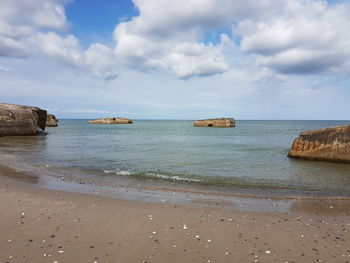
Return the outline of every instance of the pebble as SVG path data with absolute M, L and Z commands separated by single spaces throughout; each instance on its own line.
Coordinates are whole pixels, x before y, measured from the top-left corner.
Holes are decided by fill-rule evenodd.
M 265 252 L 266 254 L 270 254 L 272 252 L 270 250 L 266 250 Z

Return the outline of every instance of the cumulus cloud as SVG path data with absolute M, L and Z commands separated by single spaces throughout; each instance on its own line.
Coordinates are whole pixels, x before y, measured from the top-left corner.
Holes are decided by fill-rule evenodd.
M 237 33 L 241 34 L 243 38 L 241 44 L 242 51 L 255 53 L 261 56 L 257 59 L 258 65 L 269 67 L 278 72 L 286 74 L 331 73 L 349 73 L 348 66 L 348 62 L 350 58 L 350 36 L 347 32 L 350 27 L 350 9 L 349 5 L 345 3 L 334 5 L 330 5 L 323 1 L 311 0 L 304 1 L 294 0 L 287 1 L 286 8 L 280 13 L 278 17 L 261 20 L 251 18 L 242 22 L 238 27 Z
M 66 37 L 62 37 L 54 32 L 49 32 L 47 33 L 39 33 L 32 38 L 32 43 L 37 46 L 46 54 L 54 58 L 64 64 L 72 66 L 79 66 L 82 62 L 82 57 L 81 52 L 79 46 L 79 40 L 72 35 L 67 35 Z
M 350 36 L 347 32 L 350 27 L 350 9 L 348 3 L 330 4 L 322 0 L 273 0 L 268 1 L 238 0 L 205 0 L 201 1 L 191 0 L 168 1 L 164 0 L 133 0 L 134 4 L 138 8 L 140 15 L 129 21 L 121 23 L 116 27 L 114 36 L 117 42 L 116 52 L 121 61 L 130 66 L 142 70 L 150 70 L 159 69 L 169 71 L 182 78 L 221 73 L 229 69 L 221 41 L 214 45 L 204 41 L 203 35 L 228 26 L 233 28 L 231 37 L 241 39 L 240 46 L 240 52 L 256 54 L 253 58 L 257 66 L 268 68 L 282 74 L 335 73 L 344 73 L 349 66 L 350 52 Z
M 2 0 L 0 3 L 0 57 L 25 58 L 29 57 L 35 50 L 39 50 L 60 63 L 73 67 L 80 68 L 93 75 L 106 79 L 111 79 L 117 76 L 116 58 L 113 50 L 101 44 L 97 43 L 92 44 L 88 49 L 84 50 L 80 46 L 79 41 L 74 35 L 68 34 L 58 34 L 68 30 L 68 22 L 65 13 L 63 1 L 55 0 Z
M 69 28 L 62 0 L 1 0 L 0 5 L 0 57 L 25 58 L 37 50 L 63 64 L 81 69 L 94 75 L 106 79 L 116 78 L 119 67 L 125 66 L 142 71 L 167 71 L 182 79 L 219 74 L 241 66 L 257 67 L 262 72 L 274 72 L 278 74 L 350 74 L 350 36 L 347 31 L 350 26 L 350 6 L 345 2 L 331 4 L 323 0 L 267 0 L 263 1 L 249 0 L 132 0 L 140 14 L 127 21 L 120 19 L 114 30 L 114 39 L 117 43 L 113 49 L 99 43 L 94 43 L 84 50 L 75 36 L 66 32 Z M 211 34 L 221 36 L 212 41 L 206 37 Z
M 149 0 L 145 1 L 133 1 L 140 12 L 140 16 L 135 17 L 130 21 L 119 24 L 115 30 L 115 38 L 117 42 L 116 49 L 116 53 L 123 63 L 144 71 L 157 69 L 169 71 L 181 78 L 189 78 L 197 76 L 201 76 L 212 75 L 226 71 L 228 66 L 220 49 L 220 46 L 209 44 L 202 41 L 204 31 L 208 28 L 212 30 L 221 25 L 225 25 L 230 21 L 228 7 L 232 5 L 232 1 L 223 0 L 223 5 L 219 4 L 212 0 L 200 1 L 170 1 Z
M 30 47 L 26 44 L 27 38 L 39 30 L 44 29 L 65 30 L 67 27 L 67 22 L 64 10 L 64 6 L 60 2 L 56 1 L 38 0 L 34 1 L 28 0 L 2 0 L 0 3 L 0 56 L 22 58 L 28 56 Z
M 29 53 L 27 50 L 27 46 L 18 41 L 11 38 L 7 37 L 0 36 L 0 57 L 9 57 L 24 58 L 28 57 Z
M 214 30 L 219 27 L 226 26 L 232 22 L 244 19 L 248 17 L 257 17 L 261 19 L 267 17 L 277 15 L 280 10 L 284 8 L 282 0 L 267 1 L 245 0 L 204 0 L 200 1 L 196 0 L 180 0 L 176 1 L 166 0 L 132 0 L 140 12 L 140 16 L 133 18 L 127 25 L 129 30 L 138 34 L 162 38 L 182 35 L 182 37 L 187 34 L 203 30 Z
M 81 47 L 77 38 L 72 35 L 61 36 L 53 32 L 46 33 L 39 33 L 32 38 L 32 42 L 43 52 L 63 64 L 74 67 L 81 68 L 94 75 L 108 80 L 117 77 L 117 68 L 116 57 L 112 49 L 104 45 L 97 43 L 90 45 L 88 49 L 84 50 Z
M 225 62 L 222 54 L 218 48 L 212 45 L 205 45 L 201 43 L 186 41 L 177 41 L 173 39 L 164 39 L 164 41 L 159 41 L 139 35 L 133 34 L 127 31 L 124 24 L 117 27 L 115 34 L 118 42 L 116 48 L 116 53 L 119 59 L 125 64 L 143 71 L 161 69 L 169 71 L 181 78 L 189 78 L 195 76 L 211 75 L 225 71 L 228 68 Z

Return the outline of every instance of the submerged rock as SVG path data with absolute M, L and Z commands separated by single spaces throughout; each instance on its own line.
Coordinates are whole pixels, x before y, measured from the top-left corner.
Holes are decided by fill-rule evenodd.
M 313 160 L 336 162 L 350 163 L 350 125 L 343 126 L 333 127 L 328 128 L 304 132 L 300 134 L 300 136 L 294 140 L 293 144 L 288 154 L 289 157 Z
M 235 127 L 235 120 L 232 118 L 215 118 L 217 119 L 212 119 L 198 120 L 194 122 L 193 126 L 198 127 Z
M 118 118 L 101 118 L 96 120 L 88 121 L 89 123 L 100 124 L 131 124 L 134 122 L 130 119 L 117 117 Z
M 54 116 L 56 115 L 51 114 L 47 114 L 46 125 L 46 127 L 57 127 L 58 125 L 58 119 Z
M 0 103 L 0 136 L 13 135 L 36 135 L 40 130 L 44 131 L 45 130 L 47 114 L 46 110 L 43 110 L 37 107 L 20 105 L 10 104 L 4 103 Z

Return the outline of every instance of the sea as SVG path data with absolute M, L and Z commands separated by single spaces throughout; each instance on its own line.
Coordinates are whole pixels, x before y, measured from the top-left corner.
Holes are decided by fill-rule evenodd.
M 224 194 L 292 196 L 350 196 L 350 164 L 307 161 L 287 158 L 287 154 L 294 140 L 301 132 L 316 129 L 349 124 L 350 121 L 289 121 L 237 120 L 235 128 L 193 127 L 193 121 L 185 120 L 135 120 L 131 125 L 90 124 L 85 120 L 60 119 L 58 128 L 46 128 L 47 136 L 9 137 L 0 138 L 1 165 L 5 165 L 17 170 L 47 177 L 51 177 L 83 184 L 105 185 L 109 187 L 132 186 L 143 187 L 208 192 Z

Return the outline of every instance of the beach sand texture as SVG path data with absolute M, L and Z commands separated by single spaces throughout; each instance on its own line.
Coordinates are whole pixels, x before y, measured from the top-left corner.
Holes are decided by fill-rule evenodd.
M 274 262 L 350 262 L 350 208 L 349 201 L 321 201 L 311 204 L 307 202 L 296 202 L 290 212 L 254 212 L 240 211 L 239 206 L 234 210 L 227 210 L 219 206 L 215 207 L 181 205 L 124 200 L 99 196 L 34 188 L 0 176 L 0 262 L 100 262 Z M 10 178 L 13 171 L 2 168 L 0 172 Z

